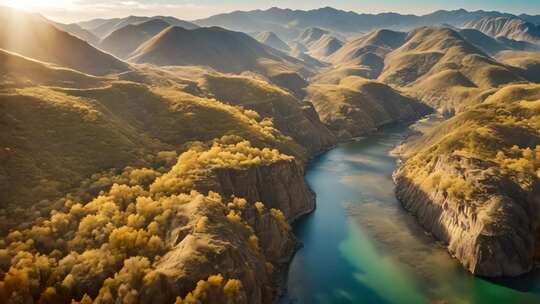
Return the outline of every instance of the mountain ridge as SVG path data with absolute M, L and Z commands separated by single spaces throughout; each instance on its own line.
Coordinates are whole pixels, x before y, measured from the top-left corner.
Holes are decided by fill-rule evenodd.
M 484 17 L 464 24 L 463 27 L 476 29 L 492 37 L 504 37 L 510 39 L 521 41 L 524 41 L 536 44 L 540 44 L 540 26 L 518 18 L 500 17 Z
M 364 31 L 370 31 L 381 28 L 396 29 L 406 29 L 426 25 L 434 25 L 447 23 L 455 26 L 459 26 L 467 22 L 486 16 L 519 17 L 508 13 L 493 11 L 468 11 L 463 9 L 455 10 L 440 10 L 424 15 L 401 14 L 392 12 L 373 14 L 341 10 L 330 7 L 326 7 L 309 10 L 296 10 L 273 7 L 266 10 L 238 11 L 220 14 L 192 21 L 201 26 L 220 26 L 234 30 L 257 31 L 272 27 L 274 32 L 281 36 L 292 39 L 304 29 L 310 27 L 319 27 L 346 33 L 352 33 Z M 538 16 L 530 16 L 529 19 L 533 19 Z
M 125 59 L 141 45 L 171 25 L 167 22 L 161 19 L 150 19 L 150 20 L 137 23 L 132 23 L 114 31 L 102 39 L 99 45 L 100 48 L 120 58 Z
M 56 64 L 61 66 L 78 70 L 82 72 L 98 76 L 122 72 L 126 71 L 130 69 L 129 65 L 111 55 L 101 51 L 95 48 L 88 43 L 60 29 L 46 19 L 38 15 L 18 11 L 8 8 L 0 7 L 0 48 L 39 60 Z

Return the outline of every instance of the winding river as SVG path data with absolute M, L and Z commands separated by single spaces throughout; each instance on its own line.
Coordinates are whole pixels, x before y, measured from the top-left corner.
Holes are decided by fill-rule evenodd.
M 295 235 L 305 244 L 296 254 L 289 268 L 286 294 L 282 299 L 283 303 L 488 303 L 540 303 L 540 275 L 535 273 L 522 277 L 505 281 L 491 281 L 470 275 L 447 253 L 445 249 L 419 227 L 412 216 L 404 211 L 394 195 L 394 186 L 391 175 L 396 165 L 396 160 L 389 152 L 403 140 L 410 130 L 408 126 L 396 125 L 384 129 L 363 139 L 341 145 L 315 159 L 308 168 L 307 181 L 317 196 L 317 208 L 315 212 L 296 222 L 294 226 Z M 429 122 L 423 121 L 417 127 Z

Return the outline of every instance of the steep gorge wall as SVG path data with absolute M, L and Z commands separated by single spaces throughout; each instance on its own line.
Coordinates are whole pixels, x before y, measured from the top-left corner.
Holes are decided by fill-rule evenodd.
M 226 278 L 232 278 L 240 280 L 244 294 L 234 300 L 239 303 L 272 303 L 277 291 L 276 283 L 280 278 L 279 274 L 284 264 L 294 252 L 297 245 L 296 240 L 288 226 L 275 217 L 269 209 L 257 210 L 253 205 L 249 204 L 241 208 L 241 219 L 247 223 L 253 230 L 258 239 L 256 249 L 241 230 L 235 229 L 236 224 L 242 227 L 241 223 L 235 224 L 224 218 L 228 207 L 203 201 L 199 204 L 195 202 L 193 207 L 186 207 L 192 211 L 187 215 L 190 221 L 171 231 L 169 241 L 173 243 L 175 247 L 155 263 L 159 272 L 165 275 L 168 286 L 164 291 L 184 295 L 196 288 L 195 283 L 212 275 L 219 274 Z M 217 229 L 207 228 L 208 233 L 198 233 L 199 222 L 207 220 L 210 227 L 218 223 L 226 223 Z M 208 298 L 202 303 L 211 303 Z
M 234 271 L 228 277 L 238 277 L 248 286 L 243 286 L 248 292 L 248 303 L 269 303 L 278 292 L 289 262 L 299 245 L 292 231 L 288 225 L 277 220 L 275 211 L 280 210 L 284 216 L 283 220 L 291 222 L 301 216 L 315 210 L 315 197 L 304 181 L 304 173 L 302 165 L 293 160 L 282 160 L 271 164 L 258 166 L 252 166 L 246 169 L 219 168 L 211 170 L 206 177 L 196 182 L 194 188 L 201 192 L 215 191 L 225 198 L 234 197 L 245 198 L 248 203 L 241 213 L 243 218 L 254 230 L 258 238 L 264 258 L 273 265 L 274 269 L 271 278 L 257 266 L 264 265 L 264 260 L 253 261 L 252 274 L 246 277 L 245 266 L 247 248 L 235 247 L 236 255 L 227 254 L 216 259 L 210 264 L 221 265 L 226 265 L 220 268 Z M 263 202 L 265 210 L 270 211 L 262 213 L 258 209 L 253 207 L 256 202 Z M 170 259 L 173 263 L 176 259 L 171 255 Z M 183 249 L 179 249 L 178 253 L 182 255 Z M 243 269 L 240 272 L 234 269 Z
M 216 191 L 227 197 L 232 195 L 245 198 L 249 201 L 254 202 L 263 202 L 269 208 L 275 208 L 281 210 L 289 221 L 292 221 L 300 216 L 310 212 L 315 208 L 314 194 L 309 189 L 304 180 L 304 173 L 302 168 L 294 161 L 281 161 L 267 166 L 253 167 L 243 170 L 219 169 L 213 172 L 215 178 L 215 187 L 211 187 Z
M 535 249 L 537 245 L 537 236 L 540 200 L 540 185 L 536 184 L 532 186 L 533 191 L 525 192 L 509 179 L 503 177 L 492 168 L 486 170 L 483 161 L 452 156 L 447 158 L 440 158 L 429 172 L 444 172 L 449 176 L 457 176 L 472 183 L 475 188 L 484 195 L 470 199 L 458 199 L 450 196 L 447 190 L 439 186 L 423 187 L 420 181 L 408 174 L 408 169 L 406 165 L 398 169 L 394 175 L 396 183 L 396 194 L 404 207 L 416 217 L 421 225 L 438 239 L 446 244 L 450 253 L 462 263 L 465 268 L 474 274 L 487 277 L 516 276 L 530 271 L 534 264 Z

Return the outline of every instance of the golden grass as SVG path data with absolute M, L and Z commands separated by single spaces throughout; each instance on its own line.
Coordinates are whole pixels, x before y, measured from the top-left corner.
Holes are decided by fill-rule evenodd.
M 426 182 L 440 176 L 437 180 L 446 180 L 449 185 L 448 179 L 458 178 L 451 173 L 434 171 L 435 165 L 439 159 L 448 159 L 453 156 L 469 159 L 482 160 L 477 164 L 482 170 L 495 169 L 500 175 L 508 178 L 528 192 L 533 180 L 540 178 L 540 86 L 535 84 L 524 84 L 508 86 L 498 90 L 480 103 L 470 107 L 454 117 L 436 127 L 424 136 L 412 142 L 407 145 L 409 159 L 405 163 L 404 172 L 410 179 L 425 186 L 428 192 L 442 185 L 438 182 L 434 184 Z M 462 185 L 462 193 L 468 193 L 458 199 L 473 200 L 473 186 L 468 180 L 468 186 Z M 482 195 L 479 191 L 475 195 Z

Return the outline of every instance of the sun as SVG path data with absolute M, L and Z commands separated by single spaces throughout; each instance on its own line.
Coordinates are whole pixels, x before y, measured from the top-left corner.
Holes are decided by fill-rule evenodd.
M 25 9 L 26 3 L 26 1 L 8 0 L 1 0 L 0 3 L 0 5 L 5 6 L 6 6 L 18 9 Z
M 60 8 L 64 6 L 71 1 L 65 0 L 0 0 L 0 6 L 6 6 L 22 10 L 34 10 L 42 8 Z

